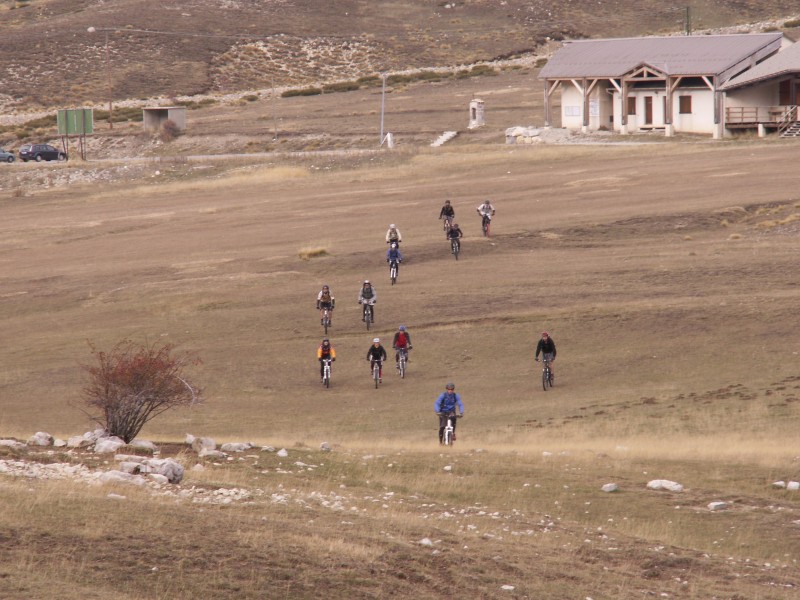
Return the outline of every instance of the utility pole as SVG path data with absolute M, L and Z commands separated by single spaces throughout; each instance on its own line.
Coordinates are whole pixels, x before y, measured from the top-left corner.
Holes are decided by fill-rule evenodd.
M 381 74 L 382 80 L 381 106 L 380 129 L 380 141 L 379 145 L 382 146 L 384 141 L 384 121 L 385 101 L 386 79 L 387 78 L 385 73 Z
M 108 117 L 109 129 L 113 129 L 113 94 L 110 63 L 109 42 L 109 28 L 97 28 L 92 26 L 87 28 L 88 33 L 94 33 L 99 30 L 103 31 L 105 35 L 105 42 L 104 46 L 105 50 L 105 68 L 108 99 L 109 108 L 108 109 Z
M 691 35 L 691 10 L 690 6 L 686 6 L 685 11 L 685 35 Z

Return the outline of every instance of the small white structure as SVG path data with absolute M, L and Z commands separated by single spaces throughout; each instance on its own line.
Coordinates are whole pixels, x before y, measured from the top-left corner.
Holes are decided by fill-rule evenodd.
M 143 126 L 146 131 L 158 131 L 165 121 L 169 120 L 174 122 L 180 131 L 186 130 L 186 107 L 148 107 L 143 109 Z
M 485 125 L 484 114 L 485 104 L 483 100 L 479 99 L 474 99 L 470 101 L 469 109 L 470 115 L 468 129 L 474 129 Z

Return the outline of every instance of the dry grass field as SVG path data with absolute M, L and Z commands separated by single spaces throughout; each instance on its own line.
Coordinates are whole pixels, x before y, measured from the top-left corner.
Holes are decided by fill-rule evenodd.
M 113 458 L 77 450 L 0 448 L 0 600 L 60 598 L 115 600 L 445 598 L 783 600 L 800 596 L 800 492 L 774 487 L 776 481 L 800 481 L 797 246 L 800 235 L 800 195 L 796 186 L 797 142 L 772 139 L 594 135 L 524 148 L 503 145 L 506 126 L 542 124 L 542 89 L 531 65 L 498 69 L 494 76 L 389 87 L 385 129 L 396 134 L 397 149 L 377 149 L 380 90 L 222 103 L 191 111 L 187 134 L 165 144 L 139 132 L 139 123 L 99 129 L 89 143 L 89 162 L 0 165 L 0 438 L 26 439 L 38 430 L 66 439 L 94 427 L 82 405 L 83 365 L 91 360 L 89 343 L 106 350 L 122 340 L 173 344 L 203 359 L 188 375 L 204 389 L 204 404 L 158 416 L 140 434 L 188 469 L 180 486 L 97 484 L 90 473 L 115 468 Z M 106 83 L 97 69 L 86 80 L 65 82 L 63 74 L 103 59 L 101 41 L 84 39 L 87 25 L 126 27 L 110 36 L 115 99 L 219 91 L 360 75 L 376 69 L 460 64 L 532 49 L 546 37 L 672 32 L 682 13 L 659 4 L 399 1 L 392 3 L 228 0 L 163 3 L 32 0 L 0 3 L 5 63 L 0 105 L 20 109 L 39 105 L 35 90 L 65 102 L 103 99 Z M 692 3 L 697 25 L 722 26 L 789 15 L 795 4 L 704 0 Z M 399 324 L 408 325 L 415 346 L 403 381 L 388 368 L 379 390 L 373 387 L 364 356 L 375 334 L 388 346 Z M 330 336 L 338 353 L 330 390 L 320 386 L 315 351 L 323 336 L 314 297 L 325 282 L 338 299 Z M 438 446 L 433 402 L 447 381 L 454 381 L 467 407 L 453 449 Z M 184 441 L 186 434 L 287 449 L 287 456 L 257 448 L 222 459 L 199 458 Z M 556 387 L 544 393 L 533 354 L 541 330 L 549 330 L 558 346 Z M 405 257 L 397 286 L 389 286 L 383 237 L 389 222 L 400 226 Z M 449 198 L 465 233 L 460 260 L 453 260 L 436 216 Z M 378 290 L 375 330 L 365 330 L 356 300 L 361 281 L 369 278 Z M 487 102 L 487 127 L 465 133 L 468 101 L 477 95 Z M 475 208 L 486 197 L 498 208 L 491 239 L 482 238 Z M 55 474 L 56 465 L 71 465 L 71 478 L 11 476 L 8 471 L 26 468 Z M 213 36 L 156 36 L 134 31 L 154 24 Z M 348 65 L 331 62 L 330 47 L 345 38 L 353 51 Z M 289 36 L 269 48 L 230 35 Z M 681 483 L 681 493 L 646 489 L 655 478 Z M 428 144 L 447 128 L 463 132 L 439 150 Z M 63 54 L 59 70 L 46 69 L 52 44 Z M 0 132 L 4 147 L 19 142 L 10 128 Z M 306 71 L 277 71 L 291 57 Z M 42 40 L 26 53 L 23 41 Z
M 204 363 L 191 374 L 206 389 L 204 406 L 161 416 L 143 431 L 190 467 L 199 460 L 178 446 L 185 433 L 288 448 L 289 458 L 258 452 L 186 476 L 182 490 L 247 489 L 248 499 L 218 506 L 153 496 L 145 490 L 3 479 L 1 597 L 143 598 L 242 597 L 249 598 L 442 597 L 454 586 L 466 597 L 553 598 L 788 598 L 798 590 L 798 493 L 771 488 L 773 480 L 799 480 L 797 437 L 798 399 L 795 262 L 800 201 L 789 173 L 799 153 L 791 142 L 683 143 L 510 148 L 500 145 L 307 160 L 266 167 L 233 165 L 225 172 L 177 163 L 164 183 L 88 185 L 1 195 L 2 347 L 0 432 L 23 439 L 40 429 L 65 438 L 91 426 L 80 409 L 81 364 L 89 359 L 87 340 L 106 348 L 120 340 L 167 341 L 199 353 Z M 388 373 L 379 390 L 373 389 L 364 356 L 373 334 L 388 339 L 401 322 L 410 328 L 415 346 L 406 380 Z M 338 300 L 331 337 L 339 354 L 330 391 L 320 387 L 314 351 L 322 336 L 313 298 L 322 283 L 330 284 Z M 437 443 L 432 402 L 448 380 L 455 381 L 467 407 L 456 448 L 443 453 Z M 556 388 L 543 393 L 532 354 L 538 332 L 548 328 L 559 346 Z M 399 224 L 407 258 L 395 287 L 388 285 L 382 236 L 389 221 Z M 451 258 L 436 217 L 445 198 L 452 199 L 465 235 L 461 260 Z M 361 279 L 374 280 L 378 293 L 376 332 L 366 332 L 355 300 Z M 489 196 L 498 210 L 492 239 L 481 238 L 475 206 Z M 683 493 L 646 491 L 647 481 L 664 478 L 684 484 Z M 90 457 L 50 453 L 37 461 L 97 461 Z M 713 514 L 706 507 L 710 501 L 729 501 L 731 509 Z M 621 485 L 616 495 L 599 491 L 609 481 Z M 325 249 L 325 256 L 303 259 L 307 249 Z M 106 496 L 111 490 L 128 497 L 123 505 Z M 316 450 L 324 440 L 335 448 L 330 454 Z

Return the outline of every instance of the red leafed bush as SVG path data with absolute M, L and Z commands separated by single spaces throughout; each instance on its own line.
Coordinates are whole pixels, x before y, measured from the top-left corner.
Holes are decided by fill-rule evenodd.
M 89 415 L 106 429 L 108 433 L 119 437 L 128 443 L 134 439 L 149 420 L 166 411 L 177 407 L 193 405 L 201 401 L 200 391 L 187 381 L 184 371 L 188 366 L 199 364 L 199 359 L 191 353 L 175 353 L 172 344 L 142 346 L 129 340 L 124 340 L 108 352 L 100 351 L 90 343 L 91 352 L 96 361 L 92 365 L 83 365 L 88 381 L 84 388 L 84 398 L 89 408 L 102 414 Z

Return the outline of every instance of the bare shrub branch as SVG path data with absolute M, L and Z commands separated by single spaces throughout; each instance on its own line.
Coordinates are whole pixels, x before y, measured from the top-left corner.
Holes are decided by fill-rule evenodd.
M 201 362 L 191 353 L 174 353 L 172 344 L 146 346 L 137 344 L 129 340 L 123 340 L 109 352 L 100 351 L 90 342 L 91 352 L 96 362 L 91 365 L 83 365 L 88 380 L 83 391 L 86 404 L 92 409 L 100 411 L 100 415 L 92 417 L 112 435 L 116 435 L 128 443 L 134 439 L 149 420 L 170 409 L 182 406 L 191 406 L 201 401 L 199 389 L 190 384 L 183 372 L 186 367 Z

